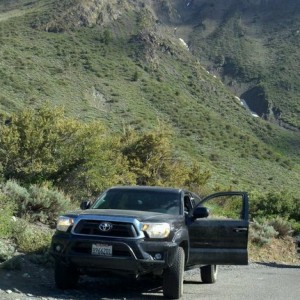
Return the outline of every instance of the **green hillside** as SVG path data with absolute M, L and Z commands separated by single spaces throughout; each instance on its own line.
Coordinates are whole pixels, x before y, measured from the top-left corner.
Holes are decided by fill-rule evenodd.
M 225 188 L 267 191 L 287 190 L 293 192 L 299 197 L 300 166 L 299 97 L 299 75 L 297 71 L 299 52 L 299 35 L 292 28 L 293 38 L 288 38 L 281 31 L 277 33 L 275 25 L 250 38 L 250 27 L 245 27 L 243 41 L 235 38 L 244 27 L 243 23 L 236 12 L 242 11 L 239 6 L 232 14 L 220 15 L 217 21 L 205 17 L 204 13 L 219 8 L 217 0 L 210 8 L 202 1 L 193 1 L 193 6 L 187 6 L 188 1 L 92 1 L 17 0 L 13 1 L 0 1 L 0 111 L 2 115 L 16 112 L 25 107 L 38 107 L 46 102 L 65 107 L 67 114 L 87 122 L 94 120 L 102 121 L 115 132 L 121 132 L 126 125 L 141 131 L 146 131 L 163 123 L 173 131 L 173 151 L 188 162 L 192 157 L 202 163 L 204 169 L 211 170 L 210 189 Z M 250 93 L 253 88 L 257 89 L 267 103 L 266 119 L 254 117 L 235 96 Z M 245 8 L 248 18 L 261 11 L 259 5 L 256 12 L 249 6 Z M 190 50 L 180 41 L 181 37 L 190 44 Z M 266 39 L 270 39 L 271 31 L 274 38 L 265 46 Z M 180 5 L 193 10 L 185 12 Z M 290 22 L 297 22 L 297 14 Z M 280 63 L 273 64 L 281 58 Z

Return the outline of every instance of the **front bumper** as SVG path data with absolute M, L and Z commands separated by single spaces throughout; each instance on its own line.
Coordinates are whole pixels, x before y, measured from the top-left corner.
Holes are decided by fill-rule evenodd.
M 173 264 L 174 256 L 176 250 L 178 246 L 176 243 L 164 241 L 151 241 L 143 239 L 111 239 L 103 237 L 93 237 L 75 236 L 71 234 L 61 234 L 57 233 L 52 237 L 51 253 L 55 258 L 68 265 L 72 265 L 86 273 L 86 271 L 92 272 L 107 271 L 131 274 L 139 275 L 157 271 L 168 267 Z M 112 246 L 112 256 L 92 255 L 92 244 L 100 244 Z

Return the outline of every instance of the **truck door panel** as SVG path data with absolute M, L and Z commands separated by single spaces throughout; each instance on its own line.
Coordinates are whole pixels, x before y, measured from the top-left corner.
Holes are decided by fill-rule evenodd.
M 209 209 L 210 213 L 209 218 L 198 219 L 192 220 L 188 226 L 189 230 L 190 244 L 190 252 L 188 265 L 209 264 L 233 264 L 242 265 L 248 263 L 248 253 L 247 248 L 249 224 L 248 217 L 248 198 L 247 193 L 241 192 L 226 192 L 214 194 L 202 200 L 198 205 L 204 206 Z

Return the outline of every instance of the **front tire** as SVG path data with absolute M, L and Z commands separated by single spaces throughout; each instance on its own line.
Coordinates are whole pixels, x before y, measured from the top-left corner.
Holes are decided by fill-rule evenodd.
M 183 279 L 185 260 L 185 254 L 183 248 L 179 247 L 176 252 L 174 259 L 173 265 L 169 268 L 164 271 L 163 284 L 163 294 L 165 298 L 172 299 L 178 299 L 182 297 L 183 293 Z
M 203 283 L 206 283 L 210 284 L 215 283 L 217 279 L 218 267 L 217 265 L 208 265 L 200 268 L 201 278 Z
M 79 277 L 79 275 L 77 269 L 63 263 L 58 260 L 55 260 L 55 266 L 54 275 L 56 287 L 60 289 L 72 289 L 76 287 Z

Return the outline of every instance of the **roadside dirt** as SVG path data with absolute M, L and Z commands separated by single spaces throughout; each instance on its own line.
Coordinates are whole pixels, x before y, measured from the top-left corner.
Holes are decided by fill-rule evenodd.
M 31 263 L 27 256 L 22 256 L 21 269 L 12 271 L 0 269 L 0 300 L 79 300 L 83 299 L 96 300 L 102 299 L 106 300 L 147 299 L 163 299 L 161 281 L 150 279 L 145 279 L 136 281 L 129 278 L 123 278 L 111 277 L 104 274 L 102 278 L 95 278 L 83 277 L 75 290 L 67 291 L 62 291 L 57 289 L 54 284 L 52 268 L 47 268 Z M 201 298 L 203 300 L 220 300 L 227 299 L 236 300 L 245 299 L 252 300 L 261 299 L 292 300 L 297 299 L 300 293 L 298 282 L 300 268 L 300 264 L 291 265 L 287 264 L 265 263 L 251 263 L 247 266 L 220 266 L 219 269 L 217 284 L 204 284 L 201 282 L 199 269 L 185 272 L 184 279 L 184 295 L 182 300 L 197 300 Z
M 288 236 L 279 240 L 275 238 L 269 243 L 259 248 L 253 244 L 249 243 L 250 260 L 254 261 L 267 262 L 273 262 L 287 264 L 300 264 L 300 258 L 297 252 L 297 247 L 296 240 L 293 238 Z
M 54 281 L 54 271 L 52 267 L 45 267 L 31 262 L 29 256 L 24 256 L 20 258 L 20 270 L 10 270 L 0 269 L 0 300 L 20 300 L 37 299 L 48 300 L 95 299 L 139 299 L 144 298 L 143 294 L 160 291 L 161 286 L 160 282 L 147 279 L 136 281 L 129 278 L 121 278 L 109 276 L 103 273 L 103 278 L 82 277 L 79 282 L 78 286 L 75 290 L 63 291 L 56 288 Z M 161 297 L 163 294 L 159 293 Z
M 0 263 L 0 299 L 3 300 L 68 300 L 87 299 L 91 300 L 96 299 L 163 299 L 161 281 L 151 278 L 136 281 L 129 278 L 121 278 L 115 277 L 105 274 L 100 278 L 82 277 L 79 282 L 78 286 L 75 290 L 65 291 L 60 290 L 55 287 L 54 278 L 54 271 L 52 265 L 45 266 L 43 257 L 18 254 L 9 263 L 13 268 L 12 270 L 6 269 Z M 230 299 L 242 299 L 237 297 L 244 291 L 242 288 L 243 284 L 250 287 L 257 284 L 257 276 L 264 274 L 271 278 L 278 278 L 278 285 L 285 289 L 285 287 L 280 280 L 289 278 L 287 285 L 295 278 L 295 274 L 299 275 L 300 263 L 294 242 L 291 238 L 286 240 L 276 240 L 255 252 L 251 245 L 249 250 L 250 254 L 250 261 L 260 261 L 260 263 L 252 263 L 248 266 L 221 266 L 219 272 L 219 278 L 216 285 L 205 285 L 201 283 L 199 270 L 193 270 L 185 273 L 185 283 L 184 285 L 185 295 L 182 299 L 198 299 L 198 293 L 201 293 L 201 299 L 205 299 L 206 295 L 210 295 L 214 299 L 224 299 L 212 296 L 219 292 L 217 285 L 226 290 L 226 285 L 231 284 L 243 290 L 237 292 L 236 298 L 230 295 Z M 246 276 L 251 276 L 251 272 L 255 273 L 253 282 L 240 281 Z M 280 272 L 294 272 L 290 273 L 281 275 Z M 256 299 L 253 294 L 253 298 L 247 297 L 249 299 Z M 40 264 L 36 262 L 44 262 Z

